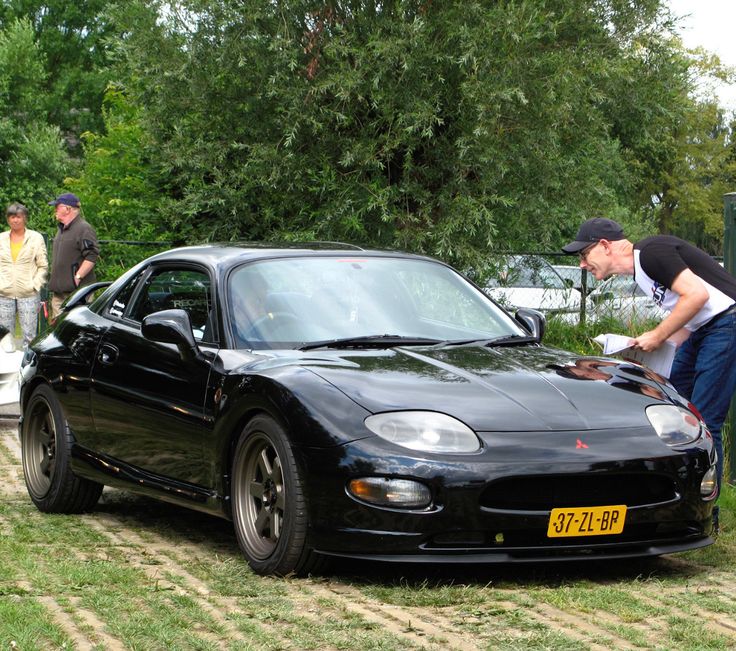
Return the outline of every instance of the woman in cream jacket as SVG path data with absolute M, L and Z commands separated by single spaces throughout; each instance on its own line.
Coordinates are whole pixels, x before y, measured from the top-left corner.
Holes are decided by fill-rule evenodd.
M 0 324 L 8 329 L 11 333 L 15 333 L 16 313 L 20 323 L 24 347 L 36 336 L 40 298 L 39 292 L 46 279 L 48 267 L 46 246 L 42 234 L 27 228 L 28 209 L 18 202 L 7 207 L 6 217 L 11 230 L 0 233 Z

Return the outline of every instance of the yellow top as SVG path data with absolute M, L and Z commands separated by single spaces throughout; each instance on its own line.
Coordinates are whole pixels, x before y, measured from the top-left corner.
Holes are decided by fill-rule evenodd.
M 17 253 L 17 258 L 13 260 L 16 253 L 10 242 L 10 232 L 6 230 L 0 232 L 0 297 L 9 298 L 21 298 L 35 296 L 44 284 L 47 275 L 48 265 L 46 247 L 43 237 L 40 233 L 27 228 L 25 234 L 24 241 Z
M 18 242 L 12 242 L 11 240 L 10 246 L 11 250 L 11 254 L 13 262 L 16 262 L 19 253 L 23 245 L 23 241 L 22 240 Z

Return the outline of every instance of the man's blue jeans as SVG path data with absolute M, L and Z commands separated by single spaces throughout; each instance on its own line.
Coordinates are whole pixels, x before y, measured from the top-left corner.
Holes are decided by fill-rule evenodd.
M 701 414 L 712 435 L 718 457 L 718 484 L 720 489 L 723 470 L 723 445 L 721 432 L 736 386 L 736 312 L 714 317 L 710 322 L 691 334 L 677 351 L 670 377 L 670 381 L 680 394 L 692 402 Z

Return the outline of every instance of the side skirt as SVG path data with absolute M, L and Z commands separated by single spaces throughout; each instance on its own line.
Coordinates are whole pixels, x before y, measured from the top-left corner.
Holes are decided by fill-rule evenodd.
M 106 485 L 126 490 L 227 519 L 231 519 L 230 512 L 225 499 L 217 491 L 155 474 L 112 458 L 97 454 L 76 444 L 72 448 L 72 460 L 71 464 L 73 472 L 79 476 Z

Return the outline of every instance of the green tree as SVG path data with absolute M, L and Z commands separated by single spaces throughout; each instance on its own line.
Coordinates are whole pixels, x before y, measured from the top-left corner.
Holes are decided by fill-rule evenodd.
M 640 50 L 648 54 L 644 57 L 635 57 L 624 60 L 622 74 L 613 78 L 605 99 L 604 109 L 611 119 L 611 134 L 617 138 L 631 175 L 633 192 L 628 205 L 631 213 L 641 215 L 654 231 L 679 235 L 716 254 L 721 252 L 722 232 L 722 195 L 733 180 L 733 170 L 729 173 L 729 156 L 733 149 L 732 135 L 725 115 L 712 93 L 704 93 L 698 88 L 712 78 L 729 78 L 729 71 L 715 58 L 702 51 L 686 51 L 677 37 L 662 40 L 662 33 L 673 26 L 666 21 L 659 32 L 640 34 Z
M 723 194 L 734 190 L 736 179 L 736 165 L 733 160 L 734 148 L 732 127 L 727 124 L 723 111 L 713 102 L 699 102 L 683 124 L 676 141 L 677 154 L 669 168 L 662 173 L 659 192 L 653 196 L 653 210 L 659 226 L 659 231 L 671 233 L 692 241 L 714 255 L 722 255 L 723 231 Z
M 43 55 L 34 40 L 34 33 L 28 21 L 14 21 L 0 32 L 0 198 L 3 205 L 19 200 L 30 208 L 31 225 L 43 231 L 54 223 L 49 217 L 46 202 L 53 196 L 65 173 L 67 162 L 58 128 L 47 125 L 42 103 L 39 99 L 45 80 Z
M 44 67 L 46 74 L 37 100 L 43 104 L 48 123 L 59 127 L 70 150 L 77 154 L 81 135 L 86 130 L 100 131 L 103 127 L 102 106 L 104 91 L 110 79 L 108 55 L 108 41 L 113 35 L 113 30 L 105 15 L 111 0 L 85 0 L 79 3 L 66 0 L 5 0 L 0 7 L 0 30 L 20 19 L 29 21 L 34 33 L 37 45 L 43 55 Z
M 160 247 L 145 245 L 132 245 L 127 242 L 168 242 L 172 239 L 158 216 L 158 209 L 163 197 L 159 189 L 163 184 L 147 156 L 147 137 L 142 126 L 140 112 L 119 88 L 111 86 L 106 93 L 104 108 L 105 133 L 100 135 L 89 132 L 84 134 L 84 164 L 78 176 L 66 179 L 65 188 L 76 193 L 82 201 L 85 216 L 95 228 L 99 239 L 103 241 L 97 274 L 100 279 L 111 279 L 144 257 L 158 251 Z
M 553 248 L 573 233 L 580 220 L 594 212 L 610 213 L 633 225 L 644 219 L 653 187 L 677 148 L 670 145 L 678 121 L 669 102 L 688 90 L 687 63 L 669 37 L 670 22 L 659 0 L 481 0 L 434 2 L 419 0 L 316 2 L 303 0 L 251 3 L 197 0 L 159 4 L 136 0 L 116 8 L 115 19 L 123 38 L 117 50 L 132 93 L 143 108 L 153 158 L 167 177 L 169 201 L 161 207 L 172 232 L 183 239 L 277 238 L 338 239 L 426 252 L 466 266 L 479 264 L 490 249 Z

